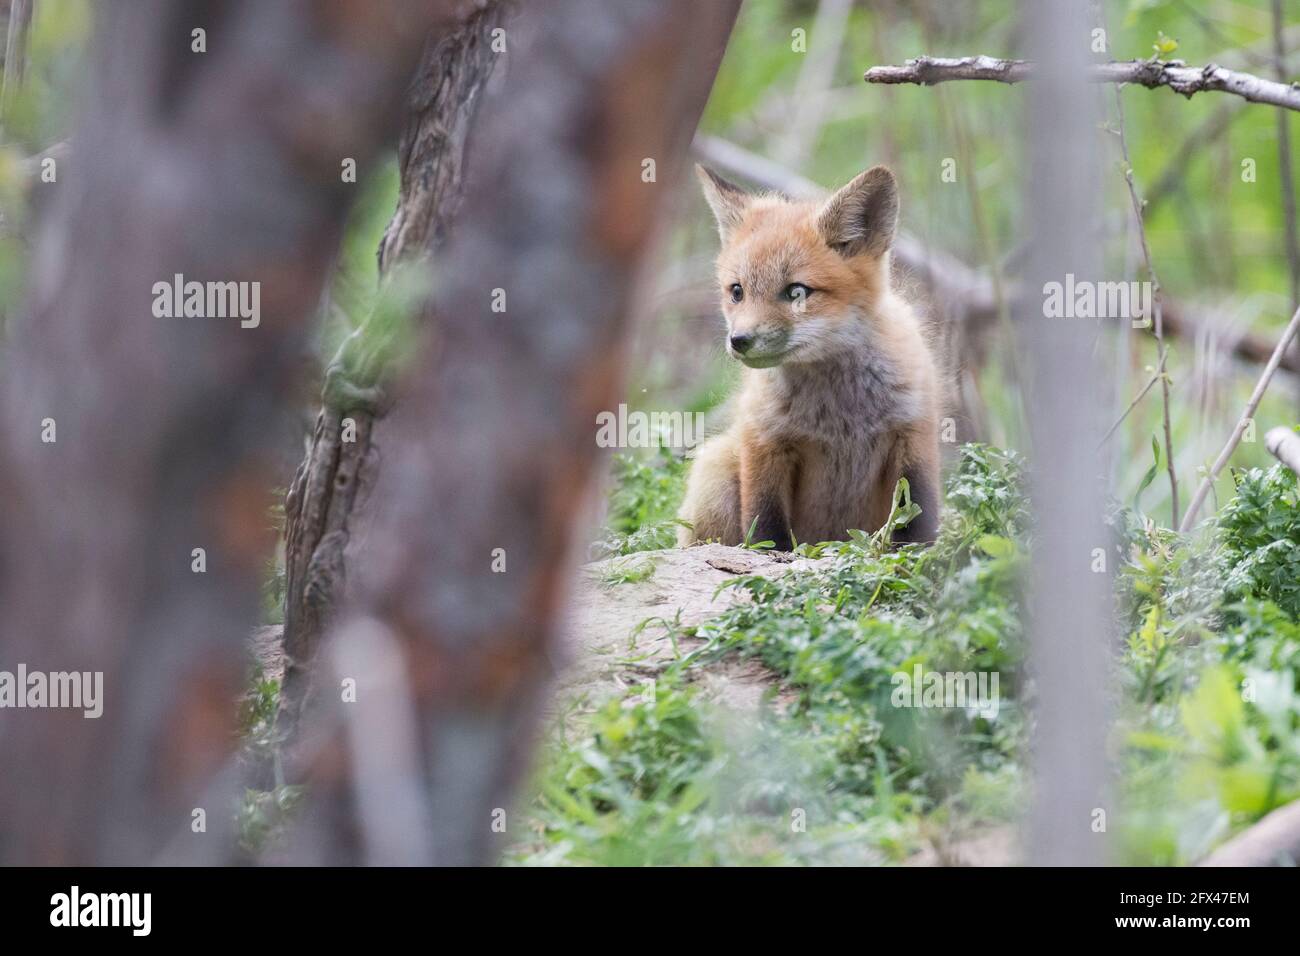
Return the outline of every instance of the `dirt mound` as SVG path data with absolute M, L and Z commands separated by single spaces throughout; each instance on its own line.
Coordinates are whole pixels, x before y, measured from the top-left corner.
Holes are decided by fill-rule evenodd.
M 748 597 L 732 588 L 717 592 L 720 585 L 739 575 L 777 576 L 791 569 L 815 566 L 817 562 L 776 554 L 710 544 L 688 548 L 645 552 L 595 562 L 581 567 L 568 614 L 568 659 L 558 674 L 561 701 L 586 697 L 594 701 L 645 683 L 662 664 L 703 644 L 700 640 L 678 638 L 676 649 L 666 622 L 694 625 Z M 707 696 L 733 709 L 753 709 L 776 682 L 775 676 L 757 662 L 728 659 L 700 672 L 699 681 Z M 631 576 L 635 579 L 613 584 L 622 576 Z

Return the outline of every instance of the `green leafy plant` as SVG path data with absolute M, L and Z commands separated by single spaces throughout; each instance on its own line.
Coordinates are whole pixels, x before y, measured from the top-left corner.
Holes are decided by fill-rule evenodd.
M 1230 599 L 1249 596 L 1271 600 L 1293 619 L 1300 619 L 1300 501 L 1297 496 L 1296 475 L 1280 463 L 1267 470 L 1251 469 L 1235 474 L 1235 495 L 1220 511 L 1218 523 L 1224 548 L 1223 559 L 1227 572 L 1225 588 Z

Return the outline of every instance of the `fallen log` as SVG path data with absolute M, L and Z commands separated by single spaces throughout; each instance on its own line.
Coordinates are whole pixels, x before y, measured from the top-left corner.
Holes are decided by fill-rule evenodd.
M 1300 863 L 1300 800 L 1273 811 L 1252 826 L 1217 849 L 1197 865 L 1205 867 L 1233 867 L 1294 866 Z
M 1300 475 L 1300 435 L 1289 428 L 1279 426 L 1272 429 L 1265 435 L 1265 445 L 1267 450 L 1293 471 Z

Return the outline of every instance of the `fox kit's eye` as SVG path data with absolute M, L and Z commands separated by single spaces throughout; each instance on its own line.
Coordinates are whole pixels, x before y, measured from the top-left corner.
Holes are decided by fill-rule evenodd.
M 737 283 L 731 285 L 729 289 L 732 302 L 738 303 L 743 300 L 744 295 L 742 286 Z
M 801 283 L 792 283 L 783 290 L 782 297 L 789 301 L 798 301 L 805 300 L 814 290 Z

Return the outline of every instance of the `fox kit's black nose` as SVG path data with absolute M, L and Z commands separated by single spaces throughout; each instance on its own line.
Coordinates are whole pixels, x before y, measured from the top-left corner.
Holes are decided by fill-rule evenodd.
M 738 354 L 743 354 L 747 352 L 754 342 L 754 336 L 750 334 L 741 333 L 731 334 L 729 341 L 731 348 Z

